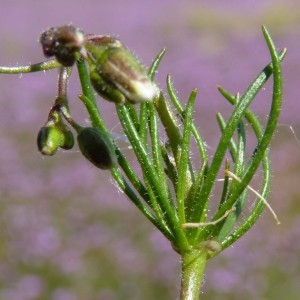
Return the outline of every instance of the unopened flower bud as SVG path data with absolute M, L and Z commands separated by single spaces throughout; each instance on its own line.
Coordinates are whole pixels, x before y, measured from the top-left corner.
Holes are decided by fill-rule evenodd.
M 50 156 L 54 155 L 57 151 L 62 142 L 63 138 L 63 134 L 60 129 L 54 126 L 45 126 L 40 129 L 40 130 L 37 137 L 37 143 L 38 149 L 43 155 Z
M 82 128 L 79 132 L 77 139 L 80 151 L 89 161 L 97 167 L 101 169 L 111 169 L 117 165 L 117 160 L 114 147 L 109 136 L 103 131 L 97 128 L 86 127 L 88 128 Z
M 87 41 L 85 46 L 89 59 L 90 73 L 92 85 L 98 94 L 107 100 L 117 103 L 122 103 L 126 100 L 132 103 L 137 103 L 149 101 L 153 101 L 157 97 L 159 90 L 156 84 L 150 80 L 145 69 L 133 54 L 122 45 L 119 41 L 114 39 L 111 37 L 100 37 L 97 39 Z
M 98 94 L 105 99 L 111 102 L 118 103 L 116 104 L 124 103 L 126 99 L 124 95 L 117 89 L 112 85 L 108 85 L 103 79 L 99 73 L 99 71 L 97 70 L 95 65 L 91 65 L 90 68 L 90 79 L 93 86 L 93 87 Z
M 55 56 L 58 62 L 65 66 L 72 66 L 75 62 L 79 56 L 78 55 L 82 47 L 85 40 L 85 36 L 83 32 L 79 29 L 71 25 L 66 25 L 59 27 L 52 27 L 42 33 L 40 38 L 40 42 L 42 45 L 44 55 L 47 57 Z

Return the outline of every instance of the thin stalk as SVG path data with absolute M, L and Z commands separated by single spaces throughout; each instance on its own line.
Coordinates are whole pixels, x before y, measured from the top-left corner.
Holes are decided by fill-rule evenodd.
M 0 73 L 5 74 L 14 74 L 29 73 L 41 71 L 44 71 L 61 67 L 61 64 L 59 63 L 54 59 L 52 60 L 45 61 L 38 63 L 34 64 L 25 66 L 9 67 L 4 66 L 0 66 Z
M 97 107 L 97 104 L 94 90 L 91 84 L 90 79 L 89 73 L 85 62 L 83 59 L 79 59 L 78 61 L 77 59 L 77 67 L 79 75 L 81 85 L 83 94 L 88 98 L 89 98 L 92 103 Z M 94 115 L 91 116 L 94 117 Z M 91 120 L 92 122 L 94 121 L 92 120 Z

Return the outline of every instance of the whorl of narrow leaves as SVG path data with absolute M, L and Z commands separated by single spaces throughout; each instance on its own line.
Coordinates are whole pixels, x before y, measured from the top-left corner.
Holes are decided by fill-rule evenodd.
M 58 86 L 58 97 L 50 111 L 47 122 L 40 130 L 37 139 L 38 150 L 44 155 L 54 155 L 59 148 L 70 149 L 74 144 L 74 136 L 64 122 L 65 120 L 76 130 L 79 148 L 84 157 L 98 168 L 111 170 L 111 174 L 118 186 L 147 218 L 170 240 L 175 251 L 181 255 L 182 267 L 181 299 L 199 299 L 201 283 L 206 260 L 216 255 L 232 244 L 249 230 L 260 216 L 266 205 L 277 218 L 267 201 L 270 190 L 271 175 L 268 149 L 279 118 L 282 102 L 282 77 L 281 62 L 285 55 L 285 49 L 279 54 L 265 26 L 263 32 L 272 60 L 247 88 L 244 94 L 235 97 L 225 90 L 219 87 L 220 92 L 234 107 L 227 121 L 218 113 L 217 118 L 221 131 L 221 136 L 214 155 L 209 159 L 205 143 L 198 129 L 194 124 L 193 115 L 196 91 L 192 91 L 185 108 L 177 95 L 169 76 L 167 82 L 168 95 L 177 113 L 183 120 L 183 127 L 175 117 L 167 99 L 152 80 L 163 56 L 164 50 L 157 56 L 148 72 L 132 53 L 118 40 L 111 36 L 87 35 L 77 27 L 67 25 L 48 29 L 42 33 L 40 39 L 45 57 L 55 56 L 53 60 L 25 67 L 0 67 L 0 73 L 12 74 L 45 70 L 60 67 Z M 113 143 L 98 107 L 94 91 L 107 100 L 116 104 L 116 109 L 120 122 L 136 156 L 142 176 L 134 169 L 121 151 Z M 67 96 L 68 78 L 76 61 L 82 92 L 81 99 L 87 110 L 93 127 L 84 128 L 77 124 L 70 115 Z M 249 107 L 258 93 L 273 73 L 273 90 L 272 101 L 267 124 L 264 128 Z M 221 198 L 217 209 L 211 212 L 212 218 L 208 219 L 208 211 L 216 182 L 225 161 L 224 166 L 226 170 Z M 246 133 L 244 129 L 244 118 L 251 127 L 257 140 L 257 145 L 251 158 L 247 160 Z M 249 183 L 261 165 L 263 174 L 261 193 L 257 192 L 250 187 Z M 258 200 L 249 212 L 244 210 L 248 196 L 247 189 L 258 195 Z M 200 165 L 195 165 L 191 155 L 191 143 L 194 139 L 199 151 L 201 159 Z M 170 148 L 170 156 L 166 145 L 161 141 L 167 137 Z M 242 221 L 240 215 L 242 211 L 245 215 Z M 161 135 L 164 128 L 166 137 Z M 142 104 L 134 106 L 127 103 Z M 230 182 L 229 177 L 235 180 Z

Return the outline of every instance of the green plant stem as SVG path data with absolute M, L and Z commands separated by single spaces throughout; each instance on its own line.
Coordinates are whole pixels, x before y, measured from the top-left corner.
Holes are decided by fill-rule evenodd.
M 97 107 L 97 104 L 94 90 L 93 89 L 90 80 L 89 72 L 88 72 L 86 64 L 84 60 L 83 59 L 79 59 L 77 62 L 77 67 L 81 85 L 82 91 L 85 96 Z M 92 118 L 94 115 L 93 113 L 91 116 Z M 93 122 L 93 118 L 91 121 Z M 96 115 L 97 113 L 94 114 Z
M 195 249 L 182 254 L 182 262 L 181 260 L 182 266 L 180 300 L 196 300 L 200 299 L 200 294 L 203 277 L 207 259 L 207 252 L 202 249 Z
M 29 73 L 33 72 L 44 71 L 57 68 L 61 66 L 60 62 L 59 64 L 55 59 L 51 60 L 50 60 L 34 64 L 25 66 L 10 67 L 0 66 L 0 73 L 5 74 L 14 74 Z

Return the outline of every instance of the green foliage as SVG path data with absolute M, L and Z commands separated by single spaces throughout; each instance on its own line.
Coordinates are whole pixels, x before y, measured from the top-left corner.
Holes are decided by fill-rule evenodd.
M 181 299 L 198 299 L 201 282 L 207 259 L 213 257 L 244 235 L 255 223 L 261 214 L 270 190 L 270 180 L 269 146 L 279 118 L 282 100 L 282 81 L 281 64 L 286 50 L 278 53 L 267 30 L 263 26 L 263 32 L 271 57 L 271 63 L 264 68 L 249 86 L 244 94 L 235 96 L 219 86 L 220 94 L 232 105 L 232 113 L 226 121 L 219 112 L 217 118 L 221 133 L 220 140 L 213 156 L 209 159 L 203 138 L 193 119 L 194 107 L 197 91 L 193 89 L 185 107 L 177 96 L 170 75 L 167 79 L 168 99 L 162 91 L 158 92 L 157 85 L 152 81 L 165 51 L 161 51 L 155 59 L 147 74 L 145 70 L 133 55 L 118 41 L 109 37 L 87 36 L 85 40 L 81 39 L 82 31 L 71 26 L 54 29 L 44 32 L 41 39 L 46 56 L 55 56 L 58 62 L 62 64 L 60 75 L 58 96 L 49 116 L 56 112 L 75 128 L 78 134 L 77 141 L 82 154 L 92 163 L 102 169 L 109 169 L 118 186 L 141 212 L 171 243 L 173 247 L 182 257 L 182 284 Z M 123 152 L 113 143 L 101 114 L 101 107 L 95 99 L 94 88 L 97 93 L 115 104 L 116 113 L 138 161 L 139 171 L 127 160 Z M 83 93 L 79 97 L 86 108 L 93 128 L 81 128 L 71 117 L 66 93 L 69 73 L 67 66 L 72 66 L 76 62 Z M 273 76 L 273 95 L 267 124 L 264 128 L 249 107 L 272 74 Z M 263 171 L 262 187 L 255 205 L 241 222 L 239 218 L 248 198 L 247 187 L 260 166 Z M 54 132 L 52 127 L 44 127 L 39 135 L 38 143 L 40 151 L 47 145 L 50 155 L 63 146 L 56 127 Z M 60 65 L 54 60 L 34 65 L 15 68 L 0 67 L 1 73 L 13 73 L 30 72 L 55 68 Z M 211 219 L 208 219 L 208 210 L 217 178 L 225 171 L 222 195 Z M 244 127 L 245 119 L 249 123 L 257 139 L 256 146 L 250 158 L 246 159 L 246 134 Z M 191 143 L 195 143 L 201 159 L 197 164 L 191 160 Z M 161 137 L 160 127 L 163 127 L 168 140 L 165 144 Z M 55 147 L 50 147 L 49 139 L 54 141 Z M 53 39 L 57 39 L 57 43 L 52 44 Z

